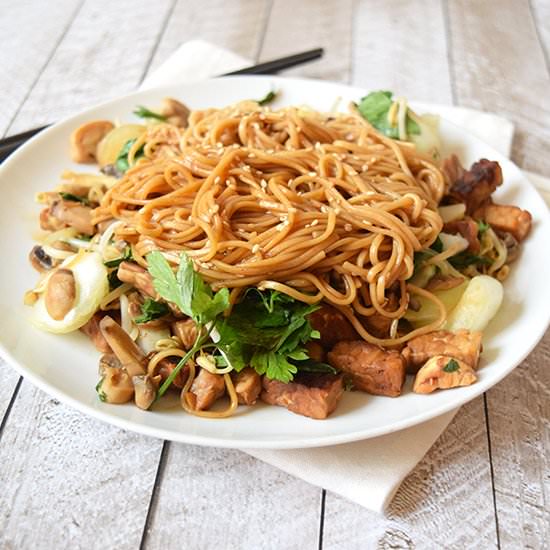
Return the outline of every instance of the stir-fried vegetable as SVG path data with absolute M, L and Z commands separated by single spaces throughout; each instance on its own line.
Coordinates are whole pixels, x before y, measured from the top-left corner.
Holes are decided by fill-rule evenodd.
M 440 143 L 438 130 L 439 120 L 437 116 L 427 114 L 420 116 L 409 108 L 404 98 L 393 99 L 393 93 L 389 91 L 375 91 L 362 98 L 357 107 L 359 113 L 384 135 L 393 139 L 406 140 L 414 142 L 419 150 L 434 157 L 439 158 Z

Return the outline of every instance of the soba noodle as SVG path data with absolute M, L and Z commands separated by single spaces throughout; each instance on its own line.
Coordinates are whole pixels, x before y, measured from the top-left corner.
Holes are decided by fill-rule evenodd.
M 135 165 L 106 194 L 94 214 L 94 224 L 116 219 L 125 222 L 116 228 L 116 236 L 131 243 L 135 261 L 146 267 L 145 255 L 156 248 L 165 252 L 170 262 L 177 263 L 180 251 L 185 251 L 214 290 L 228 286 L 234 303 L 244 288 L 276 289 L 306 303 L 328 302 L 342 311 L 366 341 L 387 345 L 438 329 L 445 317 L 444 305 L 430 293 L 407 283 L 414 271 L 414 253 L 432 245 L 443 225 L 436 208 L 444 192 L 444 176 L 436 166 L 409 144 L 383 137 L 357 114 L 323 114 L 306 109 L 288 108 L 274 112 L 253 102 L 244 102 L 225 108 L 192 112 L 187 129 L 162 124 L 150 127 L 133 145 L 128 160 Z M 435 301 L 441 313 L 439 320 L 400 337 L 380 339 L 369 333 L 360 319 L 376 315 L 393 320 L 401 318 L 407 310 L 410 293 L 418 293 Z M 390 292 L 399 297 L 396 308 L 388 298 Z M 143 147 L 143 157 L 136 160 Z

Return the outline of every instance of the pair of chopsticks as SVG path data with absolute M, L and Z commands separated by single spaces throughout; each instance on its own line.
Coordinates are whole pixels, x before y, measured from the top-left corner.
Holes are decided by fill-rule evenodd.
M 322 57 L 324 50 L 320 48 L 315 49 L 273 60 L 221 75 L 222 76 L 239 75 L 256 74 L 254 75 L 270 74 L 308 62 Z M 10 136 L 0 140 L 0 163 L 15 150 L 41 131 L 51 125 L 50 124 L 43 126 Z

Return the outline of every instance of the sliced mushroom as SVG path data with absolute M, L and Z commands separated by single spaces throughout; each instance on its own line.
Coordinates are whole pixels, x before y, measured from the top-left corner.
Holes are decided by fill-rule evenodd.
M 146 294 L 156 299 L 157 294 L 154 288 L 152 278 L 147 270 L 137 264 L 129 262 L 121 262 L 118 269 L 117 276 L 121 281 L 132 284 L 136 288 Z
M 92 223 L 92 208 L 85 206 L 80 203 L 73 201 L 57 200 L 50 207 L 50 215 L 64 224 L 74 228 L 80 233 L 88 235 L 94 235 L 94 226 Z
M 447 389 L 460 386 L 465 386 L 473 384 L 477 379 L 474 369 L 459 359 L 447 356 L 437 355 L 428 360 L 420 369 L 417 374 L 414 382 L 413 391 L 417 393 L 424 394 L 430 393 L 438 389 Z
M 46 208 L 42 209 L 39 215 L 39 220 L 41 229 L 48 231 L 56 231 L 65 228 L 67 225 L 56 217 L 52 215 L 51 206 Z
M 80 126 L 72 133 L 70 138 L 71 148 L 71 158 L 78 163 L 90 163 L 96 161 L 96 152 L 97 146 L 106 134 L 114 128 L 114 124 L 106 120 L 96 120 L 84 124 Z
M 98 394 L 100 395 L 101 400 L 109 403 L 118 404 L 125 403 L 131 400 L 134 394 L 134 386 L 131 378 L 127 371 L 123 368 L 104 366 L 100 382 L 97 387 Z
M 87 323 L 80 327 L 80 331 L 87 335 L 98 351 L 105 353 L 109 353 L 111 349 L 100 329 L 99 324 L 101 320 L 105 315 L 97 311 Z
M 66 268 L 62 268 L 55 271 L 50 277 L 47 284 L 44 298 L 46 309 L 51 318 L 58 321 L 63 319 L 69 311 L 73 308 L 76 297 L 76 283 L 74 275 L 72 271 Z
M 145 355 L 118 323 L 116 323 L 111 317 L 107 316 L 100 321 L 99 325 L 101 332 L 109 345 L 123 366 L 131 376 L 141 375 L 146 373 L 146 367 L 147 359 Z
M 167 97 L 162 100 L 160 112 L 166 119 L 169 123 L 179 127 L 183 127 L 187 126 L 188 120 L 190 113 L 190 109 L 180 102 L 170 97 Z
M 105 368 L 122 368 L 122 365 L 116 356 L 112 353 L 104 353 L 100 358 L 98 372 L 100 376 L 103 376 Z
M 42 247 L 37 245 L 38 246 L 34 246 L 29 254 L 29 260 L 32 266 L 40 273 L 51 270 L 54 267 L 55 263 L 52 257 L 47 254 Z
M 148 375 L 141 375 L 139 376 L 134 376 L 132 379 L 134 385 L 135 395 L 135 403 L 140 409 L 147 410 L 152 404 L 156 397 L 157 387 L 154 380 Z

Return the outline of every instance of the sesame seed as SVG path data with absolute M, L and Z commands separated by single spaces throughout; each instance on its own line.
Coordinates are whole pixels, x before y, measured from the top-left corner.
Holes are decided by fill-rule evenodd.
M 255 244 L 252 248 L 252 252 L 255 254 L 259 252 L 260 251 L 260 247 L 259 244 Z
M 257 156 L 253 153 L 249 153 L 248 156 L 248 158 L 254 158 Z
M 214 183 L 217 184 L 221 181 L 221 177 L 220 176 L 216 176 L 215 180 L 214 178 Z
M 351 224 L 350 223 L 346 223 L 344 226 L 345 231 L 350 232 L 351 232 L 353 228 Z
M 308 171 L 308 175 L 312 177 L 318 176 L 316 175 L 318 174 L 314 171 L 310 171 L 309 173 Z
M 318 219 L 314 219 L 311 223 L 311 225 L 312 227 L 318 225 L 319 221 Z
M 264 179 L 262 179 L 260 183 L 261 183 L 261 187 L 265 189 L 266 187 L 267 189 L 268 184 L 266 180 Z

